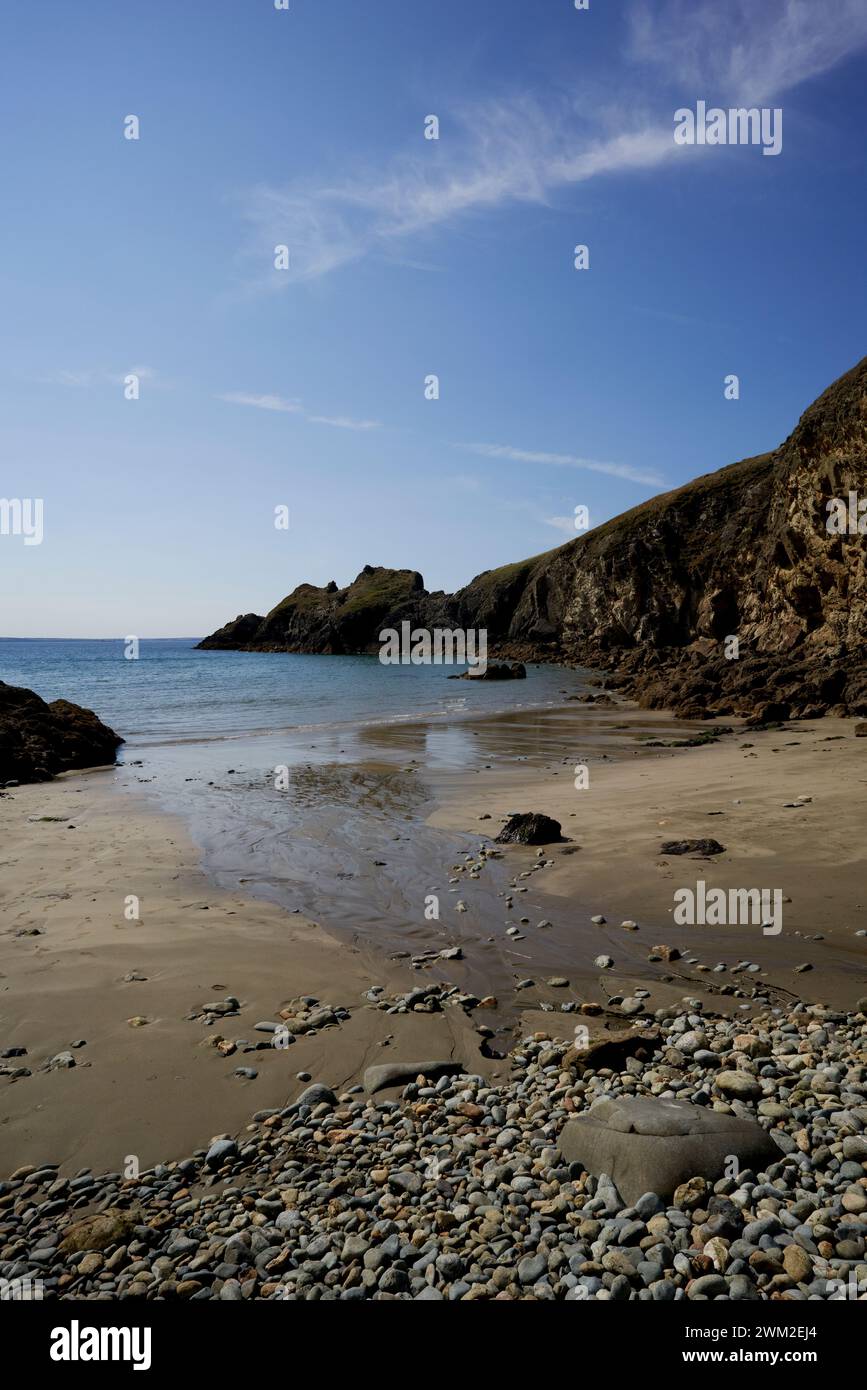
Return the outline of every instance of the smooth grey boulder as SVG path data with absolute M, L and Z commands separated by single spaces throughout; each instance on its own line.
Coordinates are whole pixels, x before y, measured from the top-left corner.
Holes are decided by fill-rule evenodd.
M 780 1150 L 765 1130 L 752 1120 L 726 1114 L 684 1101 L 646 1097 L 599 1100 L 587 1114 L 568 1121 L 560 1134 L 559 1147 L 565 1161 L 580 1164 L 593 1175 L 609 1174 L 625 1201 L 631 1205 L 649 1191 L 669 1198 L 680 1184 L 697 1175 L 713 1181 L 723 1176 L 727 1157 L 736 1156 L 740 1167 L 759 1171 L 780 1158 Z
M 337 1104 L 337 1098 L 334 1092 L 328 1087 L 321 1083 L 313 1083 L 305 1089 L 291 1105 L 287 1107 L 288 1113 L 296 1113 L 303 1105 L 312 1107 L 324 1103 L 333 1106 Z
M 454 1075 L 463 1072 L 462 1064 L 450 1060 L 444 1061 L 431 1061 L 394 1063 L 371 1066 L 365 1070 L 363 1082 L 367 1094 L 373 1094 L 385 1088 L 405 1084 L 416 1079 L 420 1075 L 432 1079 L 445 1075 Z

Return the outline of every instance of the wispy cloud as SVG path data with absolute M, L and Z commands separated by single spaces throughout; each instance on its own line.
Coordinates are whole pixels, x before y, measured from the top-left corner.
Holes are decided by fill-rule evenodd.
M 61 369 L 56 372 L 48 374 L 40 379 L 49 384 L 57 384 L 84 388 L 92 386 L 98 380 L 106 380 L 105 374 L 98 375 L 93 369 L 75 370 Z
M 304 413 L 303 407 L 300 401 L 287 399 L 276 395 L 253 394 L 240 392 L 218 393 L 217 398 L 228 403 L 248 406 L 264 410 L 285 413 Z
M 552 516 L 544 519 L 546 525 L 548 525 L 564 533 L 571 538 L 575 537 L 578 533 L 575 524 L 575 516 Z
M 380 428 L 380 422 L 371 420 L 357 420 L 345 417 L 329 417 L 314 415 L 306 416 L 310 423 L 327 425 L 336 428 L 363 432 Z
M 481 443 L 468 443 L 454 446 L 477 455 L 493 459 L 503 459 L 515 462 L 578 469 L 623 479 L 655 489 L 665 485 L 665 480 L 658 474 L 652 471 L 635 468 L 630 465 L 606 462 L 568 454 L 524 450 L 504 445 Z
M 462 131 L 462 153 L 449 161 L 431 156 L 432 169 L 414 156 L 398 162 L 390 172 L 330 185 L 301 184 L 282 189 L 261 186 L 252 190 L 245 199 L 244 215 L 254 231 L 250 253 L 266 264 L 275 244 L 284 243 L 291 247 L 290 271 L 269 273 L 262 283 L 279 290 L 289 283 L 314 279 L 373 253 L 395 259 L 400 243 L 475 212 L 494 209 L 508 202 L 544 205 L 557 188 L 586 181 L 603 173 L 647 169 L 676 153 L 671 129 L 640 128 L 576 145 L 575 133 L 559 120 L 553 121 L 537 104 L 526 98 L 516 102 L 487 104 L 455 118 Z
M 272 394 L 256 394 L 241 392 L 217 393 L 216 398 L 228 403 L 246 406 L 268 411 L 300 415 L 309 423 L 362 432 L 377 429 L 382 427 L 378 421 L 340 416 L 335 417 L 309 413 L 300 400 Z
M 676 147 L 669 112 L 693 91 L 724 103 L 763 103 L 830 69 L 867 43 L 867 7 L 862 0 L 728 0 L 642 0 L 631 13 L 626 50 L 610 75 L 609 89 L 627 87 L 630 103 L 618 110 L 591 103 L 539 102 L 519 93 L 450 113 L 450 140 L 405 153 L 385 168 L 330 181 L 299 181 L 280 187 L 261 185 L 243 195 L 243 213 L 253 230 L 249 254 L 265 265 L 279 242 L 291 246 L 291 270 L 260 277 L 260 283 L 276 288 L 317 278 L 370 254 L 391 258 L 407 254 L 404 244 L 468 216 L 512 204 L 546 205 L 558 191 L 604 176 L 649 171 L 675 158 L 700 158 L 704 152 Z
M 100 368 L 70 369 L 59 369 L 39 377 L 39 381 L 44 384 L 61 385 L 84 389 L 104 385 L 123 385 L 128 375 L 135 375 L 142 381 L 147 381 L 153 384 L 167 384 L 164 379 L 161 381 L 156 370 L 146 365 L 133 365 L 123 370 Z
M 703 86 L 714 99 L 754 104 L 772 100 L 809 79 L 820 75 L 867 45 L 867 9 L 862 0 L 837 0 L 825 4 L 810 0 L 732 0 L 724 5 L 683 0 L 670 0 L 664 4 L 643 0 L 631 11 L 630 57 L 661 69 L 670 81 Z

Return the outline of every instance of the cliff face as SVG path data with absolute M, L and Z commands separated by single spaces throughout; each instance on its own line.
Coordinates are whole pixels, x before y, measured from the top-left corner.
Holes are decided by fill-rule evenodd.
M 544 555 L 480 575 L 455 595 L 428 594 L 415 572 L 366 569 L 348 589 L 328 591 L 304 585 L 263 619 L 247 614 L 201 645 L 325 652 L 378 651 L 378 631 L 408 619 L 416 625 L 486 628 L 493 653 L 608 668 L 611 684 L 651 705 L 670 705 L 685 714 L 757 713 L 767 718 L 835 709 L 867 714 L 867 681 L 864 658 L 867 611 L 866 536 L 850 529 L 847 514 L 850 492 L 867 501 L 867 358 L 836 382 L 806 411 L 791 436 L 775 451 L 739 462 L 657 497 Z M 836 498 L 843 504 L 836 527 L 828 527 L 828 502 Z
M 27 782 L 47 780 L 59 772 L 114 763 L 117 748 L 125 741 L 103 724 L 93 712 L 63 699 L 47 703 L 32 691 L 0 682 L 0 785 L 9 781 Z
M 832 708 L 867 711 L 865 535 L 829 529 L 828 503 L 836 497 L 848 506 L 850 492 L 867 499 L 867 358 L 825 392 L 804 414 L 792 435 L 773 453 L 738 463 L 651 502 L 589 534 L 575 554 L 572 587 L 562 629 L 562 644 L 571 655 L 619 669 L 622 685 L 651 705 L 670 704 L 684 713 L 816 713 Z M 738 638 L 738 658 L 726 654 L 726 637 Z
M 867 486 L 867 359 L 811 405 L 792 434 L 776 452 L 738 463 L 651 502 L 589 534 L 576 566 L 575 586 L 566 625 L 574 641 L 596 638 L 618 646 L 648 639 L 661 645 L 678 645 L 696 638 L 718 639 L 732 632 L 754 650 L 789 651 L 804 642 L 818 648 L 863 641 L 865 592 L 864 537 L 829 534 L 827 502 Z

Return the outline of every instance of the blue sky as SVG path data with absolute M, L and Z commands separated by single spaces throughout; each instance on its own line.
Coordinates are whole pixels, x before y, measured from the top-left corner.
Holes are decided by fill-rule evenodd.
M 814 396 L 863 355 L 867 8 L 862 0 L 617 0 L 592 0 L 585 12 L 566 0 L 292 0 L 286 13 L 267 0 L 12 1 L 3 8 L 0 131 L 4 213 L 0 228 L 0 496 L 44 499 L 43 543 L 0 534 L 4 636 L 201 635 L 243 610 L 266 611 L 300 581 L 348 583 L 366 562 L 420 569 L 429 588 L 456 588 L 478 572 L 561 544 L 577 504 L 598 523 L 663 489 L 779 443 Z M 673 142 L 674 110 L 697 103 L 781 107 L 784 149 L 772 158 L 755 146 L 684 148 Z M 577 243 L 590 246 L 590 270 L 573 269 Z M 290 270 L 274 269 L 275 245 L 290 246 Z M 739 375 L 740 400 L 724 399 L 726 374 Z M 140 375 L 139 400 L 123 398 L 127 374 Z M 440 118 L 440 140 L 424 140 L 425 116 Z M 274 528 L 275 506 L 290 507 L 289 531 Z M 128 114 L 140 118 L 139 141 L 122 136 Z M 424 399 L 427 375 L 440 376 L 440 399 Z

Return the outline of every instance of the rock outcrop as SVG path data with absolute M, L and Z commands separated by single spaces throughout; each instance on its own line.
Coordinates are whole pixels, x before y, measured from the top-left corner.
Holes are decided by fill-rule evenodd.
M 377 651 L 379 630 L 408 620 L 417 626 L 486 629 L 490 654 L 513 660 L 552 660 L 610 671 L 607 684 L 651 707 L 669 706 L 684 716 L 747 715 L 760 722 L 832 712 L 867 714 L 867 565 L 867 357 L 820 395 L 778 449 L 735 463 L 653 499 L 548 553 L 482 574 L 453 595 L 427 593 L 417 572 L 366 568 L 348 588 L 301 586 L 262 620 L 248 614 L 203 641 L 202 646 L 318 652 Z
M 114 764 L 117 748 L 125 741 L 99 720 L 93 712 L 62 699 L 47 703 L 32 691 L 0 682 L 0 783 L 44 781 L 67 770 Z
M 399 629 L 401 622 L 408 621 L 419 627 L 426 625 L 434 596 L 427 594 L 420 573 L 406 570 L 398 571 L 367 565 L 349 586 L 339 590 L 333 581 L 321 589 L 309 584 L 301 584 L 264 617 L 253 614 L 242 615 L 202 641 L 199 646 L 206 649 L 234 649 L 342 654 L 374 653 L 380 650 L 379 631 L 388 628 Z
M 712 1182 L 723 1175 L 730 1157 L 736 1157 L 741 1169 L 763 1169 L 780 1156 L 780 1149 L 754 1119 L 719 1112 L 690 1102 L 643 1096 L 598 1100 L 587 1114 L 568 1121 L 561 1132 L 559 1148 L 567 1163 L 577 1163 L 594 1175 L 609 1174 L 622 1198 L 632 1204 L 649 1191 L 667 1199 L 684 1183 L 697 1174 Z

